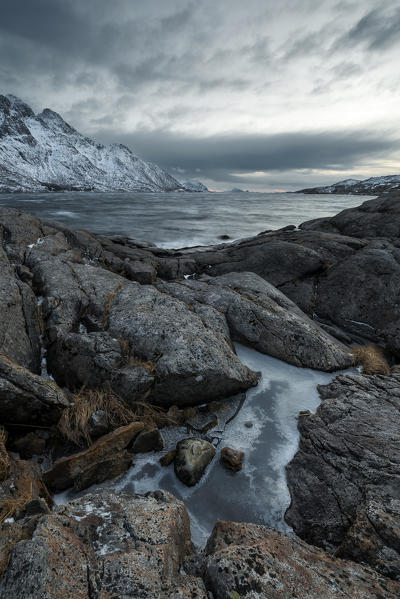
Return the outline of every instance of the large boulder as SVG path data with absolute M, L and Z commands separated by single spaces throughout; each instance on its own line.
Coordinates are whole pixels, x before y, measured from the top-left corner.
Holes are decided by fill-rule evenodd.
M 304 223 L 300 226 L 302 230 L 308 230 L 327 231 L 331 232 L 359 238 L 371 238 L 375 237 L 396 238 L 400 238 L 400 202 L 398 193 L 394 193 L 388 196 L 384 196 L 366 201 L 361 205 L 354 208 L 347 209 L 332 217 L 316 219 Z
M 330 384 L 319 388 L 323 400 L 314 415 L 308 412 L 300 414 L 298 426 L 301 436 L 299 450 L 287 467 L 287 480 L 291 495 L 291 504 L 286 513 L 286 520 L 301 538 L 312 544 L 338 550 L 340 554 L 367 562 L 385 574 L 394 578 L 400 577 L 400 494 L 400 373 L 390 377 L 349 374 L 339 376 Z
M 304 598 L 345 599 L 370 599 L 381 597 L 386 599 L 398 597 L 400 590 L 400 583 L 389 580 L 370 569 L 352 562 L 333 558 L 324 552 L 301 541 L 263 526 L 222 521 L 217 523 L 207 544 L 203 567 L 204 577 L 207 589 L 213 593 L 214 599 L 229 599 L 243 597 L 253 598 L 284 599 L 294 597 Z
M 315 311 L 320 317 L 329 319 L 349 331 L 371 339 L 375 341 L 382 340 L 395 354 L 400 355 L 400 309 L 398 301 L 400 290 L 400 249 L 386 241 L 374 240 L 353 255 L 333 266 L 319 279 L 318 292 L 315 301 Z
M 210 401 L 219 397 L 232 395 L 257 383 L 258 376 L 241 363 L 223 334 L 206 326 L 201 318 L 182 302 L 148 285 L 132 282 L 99 266 L 88 263 L 73 254 L 62 232 L 44 238 L 44 242 L 29 252 L 29 263 L 34 274 L 34 283 L 45 299 L 43 303 L 49 341 L 48 350 L 49 366 L 61 384 L 66 377 L 75 377 L 76 387 L 88 371 L 101 382 L 106 378 L 114 382 L 121 389 L 129 387 L 129 369 L 134 370 L 131 394 L 146 387 L 137 383 L 137 371 L 141 363 L 151 363 L 154 382 L 151 391 L 152 400 L 159 403 L 189 405 Z M 133 359 L 123 369 L 120 377 L 115 372 L 116 349 L 110 346 L 117 340 L 128 345 Z M 87 355 L 78 369 L 69 368 L 63 373 L 64 347 L 70 355 L 74 353 Z M 101 342 L 106 348 L 100 363 L 94 347 Z M 111 338 L 95 334 L 106 331 Z M 88 332 L 81 333 L 82 324 Z
M 49 488 L 55 491 L 62 491 L 72 486 L 77 490 L 82 490 L 93 484 L 97 484 L 117 476 L 129 468 L 132 461 L 132 455 L 125 449 L 145 427 L 142 422 L 135 422 L 119 428 L 99 439 L 86 450 L 57 460 L 50 469 L 44 473 L 44 479 Z
M 16 424 L 40 425 L 45 426 L 57 423 L 64 408 L 69 406 L 69 402 L 63 392 L 53 380 L 34 374 L 8 357 L 0 351 L 0 421 L 5 423 Z
M 10 599 L 37 599 L 63 599 L 70 597 L 76 599 L 104 598 L 108 597 L 154 599 L 165 597 L 173 599 L 208 599 L 201 579 L 179 573 L 182 563 L 190 551 L 190 532 L 189 519 L 184 505 L 169 494 L 160 491 L 142 496 L 118 493 L 104 488 L 59 508 L 56 513 L 39 518 L 30 539 L 17 542 L 11 556 L 9 566 L 0 584 L 0 596 Z
M 306 367 L 328 371 L 342 369 L 352 364 L 352 357 L 349 350 L 323 330 L 307 316 L 288 298 L 272 285 L 254 273 L 232 273 L 217 277 L 204 276 L 199 280 L 188 280 L 177 282 L 165 282 L 157 286 L 163 291 L 171 294 L 188 304 L 207 304 L 225 316 L 233 340 L 249 345 L 257 350 L 297 366 Z

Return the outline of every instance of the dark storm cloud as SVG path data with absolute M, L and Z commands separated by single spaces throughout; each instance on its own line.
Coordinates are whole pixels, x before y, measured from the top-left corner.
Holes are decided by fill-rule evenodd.
M 138 131 L 131 135 L 118 136 L 118 140 L 135 149 L 143 157 L 153 160 L 168 169 L 180 168 L 191 176 L 199 172 L 206 173 L 215 178 L 219 178 L 225 181 L 235 179 L 235 174 L 259 171 L 285 171 L 289 169 L 305 169 L 344 170 L 348 168 L 349 164 L 356 165 L 368 160 L 376 159 L 383 154 L 393 151 L 399 144 L 399 140 L 363 131 L 358 131 L 350 133 L 336 132 L 307 133 L 267 135 L 222 135 L 203 138 L 189 137 L 162 131 L 143 132 Z M 104 132 L 96 137 L 107 143 L 116 141 L 113 134 Z
M 358 21 L 358 23 L 340 40 L 340 44 L 345 41 L 349 45 L 353 45 L 361 43 L 366 45 L 369 50 L 374 51 L 385 49 L 400 43 L 400 7 L 390 7 L 385 9 L 383 4 L 381 7 L 370 11 Z
M 359 165 L 395 153 L 399 146 L 375 121 L 384 111 L 377 110 L 373 103 L 386 84 L 393 86 L 387 93 L 396 94 L 396 72 L 387 60 L 371 71 L 371 60 L 394 48 L 400 27 L 400 8 L 397 0 L 386 0 L 377 6 L 376 0 L 351 1 L 311 0 L 219 0 L 17 0 L 0 0 L 0 93 L 15 93 L 38 110 L 48 106 L 60 112 L 77 129 L 100 140 L 126 143 L 144 157 L 172 170 L 181 168 L 187 178 L 207 178 L 227 182 L 257 171 L 282 174 L 307 169 L 324 171 L 354 169 Z M 363 131 L 361 119 L 353 124 L 364 108 L 366 124 Z M 300 133 L 284 133 L 292 129 Z M 223 135 L 215 131 L 233 132 Z

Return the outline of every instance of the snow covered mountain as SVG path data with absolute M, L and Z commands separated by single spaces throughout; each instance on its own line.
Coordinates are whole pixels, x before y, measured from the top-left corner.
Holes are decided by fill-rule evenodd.
M 400 190 L 400 175 L 389 175 L 391 176 L 372 177 L 364 180 L 348 179 L 329 186 L 310 188 L 301 190 L 297 193 L 316 194 L 353 194 L 376 195 L 385 192 Z
M 209 192 L 209 190 L 204 184 L 199 181 L 185 181 L 187 182 L 182 182 L 182 186 L 184 187 L 186 191 L 197 192 Z
M 117 144 L 104 146 L 82 135 L 64 121 L 60 115 L 47 108 L 36 116 L 30 107 L 19 99 L 12 95 L 0 96 L 0 192 L 31 192 L 57 190 L 105 191 L 165 191 L 182 190 L 182 185 L 164 170 L 156 165 L 142 160 L 125 146 Z

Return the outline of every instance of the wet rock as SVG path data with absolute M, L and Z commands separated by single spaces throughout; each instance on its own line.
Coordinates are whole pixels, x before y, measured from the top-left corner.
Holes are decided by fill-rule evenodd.
M 64 393 L 52 380 L 38 376 L 15 362 L 0 351 L 0 421 L 5 423 L 50 425 L 56 423 L 59 419 L 62 409 L 68 407 L 69 403 Z
M 333 558 L 324 552 L 309 545 L 298 539 L 288 537 L 281 533 L 262 526 L 221 521 L 217 523 L 207 544 L 204 565 L 204 578 L 207 589 L 213 593 L 214 599 L 226 599 L 234 597 L 264 597 L 280 599 L 292 597 L 312 597 L 328 599 L 371 599 L 375 597 L 396 598 L 400 591 L 400 583 L 387 579 L 369 568 L 351 562 Z
M 298 425 L 301 437 L 299 450 L 287 467 L 287 478 L 291 496 L 291 504 L 286 514 L 287 521 L 301 538 L 315 545 L 339 550 L 342 554 L 368 563 L 387 575 L 396 577 L 398 573 L 400 532 L 397 522 L 400 518 L 400 508 L 398 492 L 400 484 L 400 374 L 396 373 L 390 377 L 349 374 L 336 377 L 329 385 L 318 387 L 323 400 L 315 415 L 308 412 L 300 413 Z
M 233 449 L 228 447 L 224 447 L 221 451 L 221 460 L 225 467 L 230 470 L 234 471 L 238 471 L 242 470 L 244 457 L 244 452 Z
M 320 328 L 317 324 L 310 319 L 290 300 L 277 289 L 257 275 L 250 273 L 231 273 L 218 277 L 204 277 L 200 280 L 188 280 L 177 282 L 161 283 L 159 288 L 170 293 L 189 304 L 197 302 L 208 304 L 224 314 L 233 340 L 247 344 L 257 350 L 295 365 L 329 371 L 340 369 L 352 365 L 352 356 L 347 348 Z
M 176 456 L 176 450 L 169 450 L 165 455 L 160 458 L 160 464 L 165 467 L 169 466 L 174 460 Z
M 89 449 L 57 460 L 51 468 L 44 473 L 44 479 L 49 488 L 59 492 L 72 486 L 77 490 L 81 490 L 93 484 L 98 483 L 117 476 L 123 472 L 131 465 L 132 455 L 125 449 L 144 428 L 143 423 L 135 422 L 128 425 L 121 427 L 97 440 Z
M 161 451 L 163 448 L 163 442 L 162 437 L 157 427 L 144 430 L 138 434 L 133 443 L 130 450 L 134 453 L 140 453 L 154 451 Z
M 213 458 L 216 452 L 214 447 L 211 443 L 199 438 L 188 438 L 179 442 L 177 446 L 177 452 L 174 463 L 175 473 L 182 482 L 189 486 L 195 485 L 201 478 L 207 466 Z
M 9 565 L 0 585 L 0 595 L 12 599 L 21 598 L 63 599 L 70 597 L 85 599 L 92 597 L 140 597 L 144 599 L 155 599 L 161 597 L 180 599 L 208 599 L 203 583 L 200 579 L 178 573 L 183 561 L 190 551 L 190 532 L 189 519 L 183 503 L 164 492 L 149 493 L 145 496 L 130 495 L 102 489 L 59 508 L 56 513 L 39 518 L 30 539 L 17 542 L 11 556 Z

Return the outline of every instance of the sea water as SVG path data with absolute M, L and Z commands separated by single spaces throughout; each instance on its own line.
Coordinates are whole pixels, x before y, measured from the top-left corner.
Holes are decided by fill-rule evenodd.
M 96 232 L 126 235 L 142 241 L 150 241 L 162 247 L 177 248 L 188 246 L 214 244 L 220 241 L 221 236 L 228 235 L 232 240 L 257 234 L 262 231 L 279 228 L 291 224 L 296 225 L 314 218 L 332 216 L 343 210 L 360 204 L 371 196 L 341 195 L 311 195 L 287 193 L 114 193 L 80 192 L 63 192 L 59 193 L 16 194 L 0 194 L 0 206 L 9 206 L 28 211 L 39 217 L 61 222 L 73 228 L 81 228 Z

